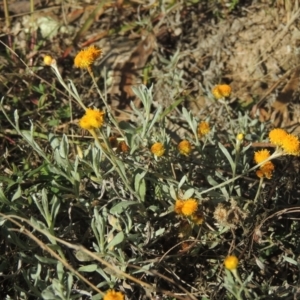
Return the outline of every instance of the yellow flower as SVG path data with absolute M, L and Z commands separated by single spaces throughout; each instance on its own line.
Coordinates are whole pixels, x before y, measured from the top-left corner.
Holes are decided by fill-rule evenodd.
M 178 199 L 177 199 L 175 203 L 174 209 L 175 213 L 180 214 L 182 214 L 182 209 L 184 204 L 184 200 Z
M 80 51 L 76 56 L 74 60 L 74 63 L 76 67 L 86 69 L 90 71 L 91 70 L 91 66 L 97 58 L 99 58 L 102 54 L 102 49 L 99 48 L 93 45 L 85 49 Z
M 124 300 L 124 296 L 121 292 L 117 292 L 113 290 L 108 290 L 106 294 L 104 295 L 103 300 Z
M 44 64 L 48 66 L 50 66 L 52 64 L 53 60 L 53 58 L 51 56 L 47 55 L 45 56 L 44 57 Z
M 299 155 L 300 153 L 300 143 L 298 137 L 295 136 L 291 134 L 287 134 L 282 141 L 282 145 L 281 145 L 283 149 L 287 154 L 292 155 Z
M 225 258 L 224 263 L 226 269 L 230 271 L 237 269 L 237 268 L 239 261 L 237 257 L 235 256 L 229 256 Z
M 244 138 L 244 134 L 243 133 L 239 133 L 236 138 L 237 138 L 238 141 L 242 141 Z
M 268 158 L 270 157 L 270 152 L 268 150 L 264 149 L 263 150 L 257 151 L 254 153 L 254 160 L 256 164 L 258 164 L 264 161 Z
M 270 161 L 268 161 L 260 167 L 260 169 L 256 171 L 256 175 L 260 178 L 265 177 L 268 179 L 271 179 L 272 175 L 272 171 L 273 172 L 275 168 L 274 164 Z
M 210 131 L 210 127 L 208 123 L 204 121 L 203 121 L 199 123 L 198 128 L 198 135 L 201 137 L 209 133 Z
M 163 156 L 165 152 L 165 149 L 163 144 L 159 142 L 157 142 L 152 145 L 150 150 L 152 154 L 156 155 L 158 157 Z
M 274 164 L 271 161 L 267 161 L 267 162 L 260 166 L 259 170 L 256 171 L 256 175 L 260 178 L 265 177 L 268 179 L 271 179 L 272 175 L 272 171 L 273 172 L 275 168 Z M 268 158 L 270 157 L 270 153 L 268 150 L 265 149 L 255 152 L 254 157 L 254 161 L 258 164 L 264 161 Z
M 81 118 L 79 122 L 79 126 L 84 129 L 89 130 L 97 128 L 101 128 L 104 122 L 104 112 L 100 111 L 96 109 L 92 109 L 88 108 L 86 111 L 85 115 Z
M 222 85 L 218 85 L 213 88 L 212 92 L 215 98 L 217 99 L 226 98 L 224 97 L 229 97 L 231 93 L 231 87 L 229 85 L 223 84 Z
M 181 210 L 183 215 L 187 216 L 191 216 L 192 215 L 197 211 L 198 207 L 198 203 L 195 199 L 191 198 L 184 201 L 183 206 Z
M 187 156 L 189 155 L 192 149 L 191 143 L 187 140 L 185 140 L 181 141 L 178 145 L 178 150 L 180 153 L 181 154 Z
M 281 146 L 283 140 L 288 134 L 285 130 L 278 128 L 274 129 L 269 132 L 269 138 L 271 143 L 277 146 Z

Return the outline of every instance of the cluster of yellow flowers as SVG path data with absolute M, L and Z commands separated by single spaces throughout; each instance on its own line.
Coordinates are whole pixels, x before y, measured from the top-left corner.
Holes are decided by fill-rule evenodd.
M 292 155 L 300 155 L 300 143 L 298 137 L 294 135 L 287 133 L 285 130 L 278 128 L 271 130 L 269 134 L 269 138 L 270 142 L 278 147 L 281 147 L 283 151 L 287 154 Z
M 265 177 L 268 179 L 271 179 L 272 175 L 272 171 L 273 172 L 275 168 L 274 164 L 270 161 L 267 161 L 267 162 L 261 165 L 259 169 L 259 170 L 256 171 L 256 175 L 260 178 Z M 270 157 L 270 153 L 268 150 L 264 149 L 254 153 L 254 160 L 256 164 L 258 164 L 266 160 Z
M 86 69 L 91 73 L 91 67 L 94 62 L 98 58 L 102 55 L 102 50 L 95 46 L 91 46 L 81 51 L 75 56 L 74 62 L 75 66 L 81 68 Z M 79 124 L 80 127 L 87 130 L 93 130 L 102 127 L 104 122 L 104 112 L 97 109 L 93 109 L 87 108 L 84 116 L 80 119 Z M 47 55 L 44 58 L 45 65 L 51 66 L 56 61 L 51 56 Z
M 89 47 L 80 51 L 76 56 L 74 60 L 74 65 L 79 68 L 86 69 L 91 73 L 92 73 L 91 67 L 95 61 L 97 59 L 102 56 L 103 50 L 93 45 Z M 79 121 L 79 126 L 84 129 L 89 130 L 99 129 L 103 126 L 105 113 L 97 109 L 93 109 L 87 108 L 85 114 Z M 191 143 L 188 140 L 184 140 L 179 143 L 177 147 L 180 154 L 187 156 L 191 153 L 192 149 Z M 152 145 L 150 149 L 151 153 L 158 157 L 164 156 L 166 150 L 164 146 L 161 142 L 157 142 Z M 209 124 L 203 121 L 199 123 L 198 128 L 198 133 L 199 137 L 206 135 L 210 130 Z M 117 147 L 119 152 L 128 152 L 130 147 L 124 142 L 120 142 Z M 53 63 L 53 57 L 46 55 L 44 58 L 44 63 L 49 66 Z M 225 91 L 224 87 L 220 86 L 220 91 L 227 95 L 229 91 Z
M 191 153 L 192 149 L 192 145 L 190 141 L 186 140 L 182 140 L 177 146 L 177 148 L 180 154 L 187 156 Z M 164 155 L 166 150 L 164 146 L 161 142 L 157 142 L 152 145 L 150 149 L 151 153 L 158 157 L 162 156 Z M 200 138 L 204 136 L 210 132 L 210 127 L 208 123 L 204 121 L 200 122 L 197 129 L 198 135 Z
M 287 133 L 285 130 L 278 128 L 269 131 L 269 141 L 283 151 L 283 153 L 290 155 L 300 155 L 300 142 L 297 136 Z M 261 178 L 264 177 L 270 179 L 275 168 L 274 164 L 270 161 L 265 162 L 267 163 L 262 164 L 256 172 L 257 176 Z M 256 164 L 259 164 L 266 160 L 271 156 L 269 150 L 263 149 L 254 153 L 254 160 Z

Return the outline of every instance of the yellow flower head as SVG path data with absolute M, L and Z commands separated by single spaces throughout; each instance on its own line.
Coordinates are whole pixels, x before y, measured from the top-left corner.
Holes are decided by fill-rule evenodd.
M 225 258 L 224 263 L 226 269 L 230 271 L 237 269 L 237 268 L 239 261 L 237 257 L 235 256 L 229 256 Z
M 257 151 L 254 153 L 254 160 L 256 164 L 258 164 L 262 162 L 268 158 L 270 157 L 270 152 L 268 150 L 264 149 L 263 150 Z
M 237 138 L 238 141 L 242 141 L 244 138 L 244 134 L 243 133 L 239 133 L 236 138 Z
M 260 169 L 256 171 L 256 175 L 260 178 L 265 177 L 268 179 L 271 179 L 272 175 L 272 171 L 273 172 L 275 168 L 274 164 L 270 161 L 268 161 L 260 167 Z
M 213 88 L 212 92 L 215 98 L 218 99 L 229 97 L 231 93 L 231 87 L 229 85 L 223 84 L 222 85 L 218 85 Z
M 101 128 L 104 122 L 104 112 L 100 111 L 96 109 L 92 109 L 88 108 L 86 111 L 85 115 L 81 118 L 79 122 L 79 126 L 84 129 L 89 130 L 97 128 Z
M 50 66 L 52 64 L 53 60 L 53 58 L 51 56 L 47 55 L 45 55 L 43 61 L 44 59 L 44 64 L 48 66 Z
M 91 70 L 91 66 L 97 58 L 99 58 L 102 54 L 102 49 L 99 48 L 93 45 L 81 51 L 75 56 L 74 63 L 76 67 L 84 69 Z
M 104 295 L 103 300 L 124 300 L 124 296 L 121 292 L 117 292 L 113 290 L 108 290 L 106 294 Z
M 157 142 L 152 145 L 150 150 L 152 154 L 156 155 L 158 157 L 163 156 L 165 152 L 165 149 L 163 144 L 159 142 Z
M 198 136 L 201 137 L 209 133 L 210 131 L 210 127 L 208 122 L 203 121 L 199 123 L 198 128 Z
M 190 216 L 194 214 L 197 211 L 198 207 L 198 201 L 197 203 L 196 199 L 191 198 L 184 201 L 183 206 L 181 210 L 183 215 L 186 216 Z
M 281 145 L 283 149 L 287 154 L 292 155 L 299 155 L 300 153 L 300 143 L 298 137 L 295 136 L 291 134 L 287 134 L 283 139 L 282 141 L 282 145 Z
M 277 146 L 281 146 L 283 140 L 288 134 L 285 130 L 278 128 L 274 129 L 269 132 L 269 138 L 271 143 Z
M 177 199 L 175 203 L 174 209 L 175 213 L 180 214 L 182 214 L 182 209 L 184 204 L 184 200 L 178 199 Z
M 178 145 L 178 151 L 183 155 L 188 156 L 192 150 L 192 148 L 191 144 L 188 140 L 185 140 L 181 141 Z
M 117 150 L 120 152 L 125 153 L 129 152 L 130 148 L 129 147 L 126 143 L 125 141 L 120 141 L 122 142 L 119 142 Z

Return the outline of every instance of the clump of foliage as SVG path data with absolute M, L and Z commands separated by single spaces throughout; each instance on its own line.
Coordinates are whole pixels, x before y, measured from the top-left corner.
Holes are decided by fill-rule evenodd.
M 182 106 L 182 99 L 173 99 L 171 107 L 155 102 L 153 96 L 153 85 L 131 87 L 142 105 L 131 104 L 131 120 L 119 122 L 110 107 L 105 90 L 101 90 L 94 75 L 93 64 L 102 55 L 102 49 L 92 46 L 79 52 L 74 61 L 75 66 L 88 73 L 101 102 L 100 107 L 86 107 L 78 90 L 78 83 L 62 77 L 58 62 L 50 56 L 44 56 L 45 71 L 56 80 L 80 111 L 78 120 L 72 109 L 75 126 L 73 134 L 54 133 L 40 134 L 38 120 L 32 119 L 27 129 L 21 124 L 18 109 L 10 116 L 6 106 L 6 99 L 2 98 L 0 108 L 10 129 L 22 142 L 21 153 L 31 153 L 19 163 L 9 163 L 5 174 L 1 175 L 0 198 L 1 253 L 0 273 L 2 277 L 1 287 L 3 299 L 93 299 L 116 300 L 160 297 L 166 299 L 269 299 L 277 297 L 291 297 L 297 294 L 299 241 L 299 225 L 297 219 L 287 218 L 281 223 L 278 219 L 297 214 L 299 209 L 294 203 L 285 203 L 289 189 L 281 186 L 283 192 L 274 187 L 283 170 L 297 173 L 295 162 L 300 154 L 299 138 L 280 128 L 270 130 L 247 112 L 236 111 L 231 105 L 232 90 L 228 84 L 217 85 L 206 94 L 210 104 L 210 116 L 205 109 L 197 115 Z M 42 95 L 40 101 L 44 101 L 46 93 L 41 85 L 38 90 Z M 222 122 L 222 128 L 214 121 L 219 118 Z

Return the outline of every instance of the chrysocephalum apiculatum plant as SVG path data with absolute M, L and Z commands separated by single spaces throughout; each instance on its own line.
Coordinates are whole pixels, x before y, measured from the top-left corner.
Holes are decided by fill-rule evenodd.
M 171 109 L 160 104 L 153 106 L 153 86 L 139 85 L 131 89 L 140 100 L 141 108 L 131 103 L 132 122 L 118 122 L 104 94 L 97 85 L 93 70 L 93 63 L 102 56 L 102 49 L 91 46 L 75 55 L 74 65 L 82 72 L 87 71 L 101 100 L 98 108 L 83 101 L 74 82 L 63 80 L 55 59 L 48 55 L 44 57 L 44 63 L 51 68 L 60 84 L 79 106 L 78 132 L 91 138 L 87 144 L 84 139 L 49 133 L 46 147 L 38 142 L 36 127 L 32 120 L 30 130 L 20 129 L 18 111 L 14 116 L 14 123 L 8 116 L 2 103 L 1 109 L 13 128 L 33 150 L 43 163 L 34 172 L 44 180 L 26 188 L 20 183 L 15 191 L 1 189 L 1 225 L 22 258 L 30 266 L 23 274 L 27 288 L 15 283 L 18 290 L 28 290 L 35 298 L 52 299 L 71 299 L 86 296 L 92 299 L 117 300 L 132 299 L 133 295 L 142 292 L 137 286 L 142 286 L 152 293 L 159 292 L 167 296 L 180 299 L 198 299 L 208 294 L 195 284 L 199 278 L 208 282 L 213 278 L 237 299 L 256 298 L 256 292 L 247 285 L 254 279 L 252 273 L 239 275 L 237 271 L 239 260 L 235 255 L 226 256 L 224 277 L 218 275 L 229 245 L 223 237 L 231 234 L 235 229 L 250 226 L 249 217 L 253 208 L 260 208 L 261 193 L 264 181 L 271 180 L 276 172 L 275 158 L 287 155 L 298 156 L 300 150 L 298 138 L 282 129 L 274 129 L 269 132 L 269 139 L 276 150 L 262 148 L 252 152 L 251 144 L 253 136 L 266 135 L 265 128 L 246 114 L 234 114 L 230 107 L 231 86 L 222 84 L 214 87 L 211 94 L 219 101 L 212 102 L 217 108 L 225 106 L 228 114 L 228 129 L 225 141 L 220 138 L 217 127 L 206 114 L 196 115 L 184 107 L 180 110 L 176 106 Z M 200 266 L 194 274 L 193 289 L 183 284 L 178 286 L 171 279 L 168 283 L 169 290 L 158 288 L 148 274 L 156 276 L 161 281 L 168 280 L 157 272 L 158 262 L 164 259 L 174 267 L 174 273 L 180 273 L 187 265 Z M 248 185 L 246 176 L 260 181 L 251 199 L 244 199 Z M 169 125 L 175 114 L 183 128 L 177 132 Z M 184 255 L 184 263 L 174 260 L 175 255 Z M 31 247 L 26 249 L 21 238 L 22 233 Z M 203 254 L 215 250 L 212 260 Z M 53 266 L 44 273 L 42 265 Z M 211 270 L 200 273 L 200 268 Z M 83 215 L 83 219 L 77 220 L 78 215 Z

